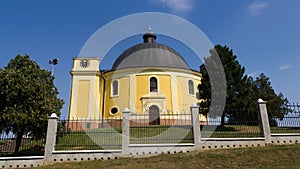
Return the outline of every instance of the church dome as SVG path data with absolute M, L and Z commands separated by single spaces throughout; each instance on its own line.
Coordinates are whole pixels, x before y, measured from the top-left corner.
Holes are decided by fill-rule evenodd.
M 173 49 L 163 44 L 156 43 L 156 36 L 149 27 L 149 31 L 143 35 L 144 43 L 141 43 L 129 48 L 122 53 L 117 59 L 114 63 L 112 67 L 113 70 L 120 69 L 130 68 L 145 67 L 167 67 L 171 68 L 190 69 L 187 63 L 179 53 Z

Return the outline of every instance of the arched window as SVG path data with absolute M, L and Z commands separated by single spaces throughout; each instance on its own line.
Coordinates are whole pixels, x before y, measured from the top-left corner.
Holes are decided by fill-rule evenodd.
M 188 80 L 188 85 L 189 95 L 194 95 L 194 82 L 192 80 Z
M 151 77 L 150 80 L 150 92 L 158 92 L 158 88 L 157 79 L 156 77 Z
M 115 79 L 112 83 L 112 96 L 117 96 L 118 94 L 119 89 L 118 88 L 119 84 L 118 86 L 118 81 L 116 80 Z

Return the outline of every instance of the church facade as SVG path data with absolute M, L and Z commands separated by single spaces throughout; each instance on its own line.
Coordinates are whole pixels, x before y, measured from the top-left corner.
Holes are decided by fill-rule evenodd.
M 157 36 L 150 30 L 143 35 L 143 42 L 127 49 L 117 58 L 110 71 L 103 71 L 99 70 L 99 58 L 73 58 L 73 67 L 71 71 L 72 78 L 70 102 L 69 109 L 69 119 L 103 119 L 116 116 L 121 117 L 123 108 L 128 108 L 132 113 L 149 115 L 149 118 L 158 117 L 162 114 L 168 114 L 189 113 L 191 105 L 200 102 L 197 86 L 201 83 L 201 75 L 198 71 L 191 70 L 189 66 L 182 56 L 175 50 L 165 45 L 156 42 Z M 159 121 L 156 121 L 152 124 L 159 124 Z

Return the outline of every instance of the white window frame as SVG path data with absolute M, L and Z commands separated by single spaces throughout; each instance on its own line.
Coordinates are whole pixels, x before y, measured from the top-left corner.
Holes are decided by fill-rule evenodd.
M 151 93 L 159 93 L 159 78 L 156 76 L 150 76 L 148 79 L 148 92 Z M 157 91 L 155 92 L 151 92 L 150 89 L 150 80 L 152 77 L 156 78 L 157 82 Z
M 188 79 L 187 83 L 188 95 L 191 96 L 195 96 L 195 83 L 193 79 Z M 189 84 L 190 80 L 193 84 L 192 88 L 193 86 L 192 90 L 193 88 L 193 92 L 191 95 L 190 90 L 190 85 Z
M 113 116 L 114 116 L 118 115 L 120 111 L 118 106 L 112 106 L 111 108 L 110 106 L 109 114 Z M 119 111 L 115 114 L 114 114 L 110 111 L 114 108 L 117 108 L 118 110 Z
M 111 86 L 111 95 L 110 93 L 111 97 L 118 97 L 120 92 L 119 88 L 120 89 L 119 85 L 120 87 L 120 83 L 119 80 L 115 79 L 113 81 L 112 79 Z M 118 91 L 116 95 L 115 96 L 113 92 L 114 88 L 113 83 L 115 82 L 116 81 L 118 85 L 117 84 L 117 89 Z

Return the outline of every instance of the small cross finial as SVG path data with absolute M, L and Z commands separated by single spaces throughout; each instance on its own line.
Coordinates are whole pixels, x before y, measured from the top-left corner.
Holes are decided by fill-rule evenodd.
M 150 24 L 148 27 L 148 32 L 151 32 L 152 30 Z

